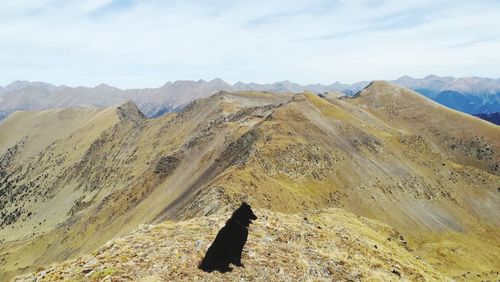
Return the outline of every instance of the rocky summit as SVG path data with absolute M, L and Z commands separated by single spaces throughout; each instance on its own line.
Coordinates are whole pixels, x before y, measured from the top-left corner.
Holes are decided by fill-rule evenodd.
M 500 217 L 498 210 L 500 203 L 500 128 L 496 125 L 442 106 L 415 92 L 384 81 L 375 81 L 353 96 L 257 92 L 221 92 L 193 101 L 181 110 L 152 119 L 147 119 L 133 102 L 107 108 L 89 109 L 57 109 L 11 113 L 0 126 L 0 280 L 166 280 L 413 280 L 500 280 Z M 245 268 L 236 268 L 230 273 L 205 273 L 196 269 L 201 257 L 228 216 L 243 201 L 249 202 L 260 218 L 249 229 L 249 240 L 242 255 Z

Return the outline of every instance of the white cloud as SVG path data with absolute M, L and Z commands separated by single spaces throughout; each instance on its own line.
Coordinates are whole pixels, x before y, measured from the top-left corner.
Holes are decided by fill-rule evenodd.
M 288 79 L 304 83 L 343 81 L 349 82 L 372 79 L 392 79 L 406 74 L 419 77 L 432 73 L 443 75 L 467 76 L 471 75 L 500 77 L 500 30 L 500 3 L 496 1 L 432 1 L 428 0 L 396 1 L 383 0 L 349 1 L 286 1 L 172 0 L 168 1 L 98 0 L 19 0 L 0 2 L 0 84 L 6 84 L 15 79 L 41 80 L 58 84 L 81 85 L 95 85 L 104 82 L 121 87 L 135 87 L 158 86 L 169 80 L 220 77 L 231 82 L 238 80 L 264 82 Z

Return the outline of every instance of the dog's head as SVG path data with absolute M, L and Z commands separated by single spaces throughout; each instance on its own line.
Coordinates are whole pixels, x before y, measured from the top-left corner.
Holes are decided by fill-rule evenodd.
M 235 217 L 242 224 L 246 226 L 249 226 L 252 222 L 252 221 L 257 219 L 257 217 L 253 212 L 250 205 L 249 205 L 245 202 L 243 202 L 241 206 L 234 212 L 233 217 Z

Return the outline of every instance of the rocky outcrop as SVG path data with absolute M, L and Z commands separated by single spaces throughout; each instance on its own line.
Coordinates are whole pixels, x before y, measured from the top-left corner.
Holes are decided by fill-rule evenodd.
M 121 120 L 126 119 L 136 121 L 142 120 L 146 118 L 145 116 L 140 110 L 134 102 L 129 100 L 125 103 L 117 107 L 117 112 Z
M 154 173 L 158 174 L 161 177 L 166 177 L 172 174 L 179 164 L 180 161 L 179 158 L 173 155 L 168 155 L 166 156 L 162 156 L 159 160 L 155 168 Z

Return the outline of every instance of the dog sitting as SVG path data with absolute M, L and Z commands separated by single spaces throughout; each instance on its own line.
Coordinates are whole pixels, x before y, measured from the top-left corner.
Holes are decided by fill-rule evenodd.
M 198 267 L 206 272 L 211 272 L 215 270 L 222 272 L 233 271 L 229 266 L 230 262 L 239 267 L 245 267 L 241 262 L 241 256 L 243 248 L 247 240 L 248 234 L 248 228 L 252 221 L 253 220 L 257 219 L 251 208 L 247 203 L 243 202 L 241 206 L 235 211 L 222 229 L 218 233 L 212 245 L 209 247 L 203 260 Z

